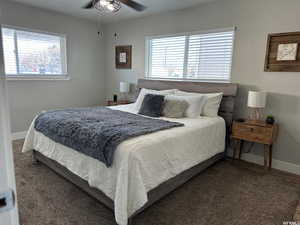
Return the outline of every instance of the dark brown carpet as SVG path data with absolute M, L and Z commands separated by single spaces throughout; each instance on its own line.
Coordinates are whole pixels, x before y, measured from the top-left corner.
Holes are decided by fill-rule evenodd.
M 163 199 L 138 216 L 132 223 L 138 225 L 235 225 L 282 224 L 283 221 L 291 221 L 298 203 L 300 188 L 300 177 L 273 170 L 269 173 L 265 172 L 262 168 L 251 164 L 240 162 L 233 164 L 229 162 L 220 162 L 199 175 L 183 186 Z M 31 153 L 21 154 L 22 140 L 14 143 L 17 186 L 20 215 L 22 225 L 108 225 L 115 224 L 113 214 L 105 207 L 87 195 L 75 186 L 59 176 L 43 165 L 31 165 Z

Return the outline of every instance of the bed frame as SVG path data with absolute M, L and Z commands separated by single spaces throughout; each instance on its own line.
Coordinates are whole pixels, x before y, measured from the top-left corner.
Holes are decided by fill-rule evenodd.
M 148 80 L 144 79 L 140 79 L 137 86 L 139 89 L 144 88 L 159 90 L 172 89 L 178 89 L 184 91 L 203 93 L 223 92 L 224 96 L 220 107 L 219 114 L 226 122 L 227 133 L 226 136 L 228 137 L 233 118 L 234 104 L 238 88 L 237 84 L 225 83 L 205 83 L 185 81 Z M 226 153 L 226 150 L 225 153 L 221 153 L 183 172 L 175 177 L 170 179 L 148 192 L 148 202 L 140 209 L 133 214 L 128 220 L 128 224 L 131 224 L 133 218 L 150 206 L 177 188 L 185 183 L 193 177 L 212 165 L 221 159 L 223 159 Z M 35 163 L 40 162 L 44 164 L 66 179 L 68 180 L 99 201 L 114 212 L 114 202 L 101 191 L 95 188 L 90 187 L 87 182 L 64 167 L 55 161 L 48 158 L 34 150 L 33 153 L 33 159 Z

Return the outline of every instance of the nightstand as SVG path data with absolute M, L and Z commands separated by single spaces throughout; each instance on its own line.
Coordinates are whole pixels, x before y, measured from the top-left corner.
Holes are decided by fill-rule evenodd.
M 254 124 L 247 122 L 239 122 L 233 121 L 232 132 L 231 138 L 236 140 L 236 144 L 234 150 L 233 159 L 241 158 L 243 142 L 245 141 L 263 144 L 265 148 L 264 149 L 264 163 L 265 169 L 271 169 L 272 165 L 272 150 L 273 144 L 277 138 L 278 128 L 278 124 L 271 125 L 264 123 Z
M 130 104 L 131 102 L 127 100 L 120 100 L 116 102 L 110 100 L 108 101 L 107 102 L 107 106 L 114 106 L 119 105 Z

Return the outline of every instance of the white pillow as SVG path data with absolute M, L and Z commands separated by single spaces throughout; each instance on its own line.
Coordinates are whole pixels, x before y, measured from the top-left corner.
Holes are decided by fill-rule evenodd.
M 152 94 L 163 95 L 174 94 L 176 90 L 177 89 L 164 90 L 160 91 L 149 89 L 142 88 L 140 91 L 139 95 L 135 103 L 135 107 L 138 112 L 139 110 L 140 109 L 143 102 L 144 98 L 147 94 Z
M 223 93 L 200 93 L 186 92 L 178 90 L 174 93 L 177 95 L 182 96 L 206 96 L 207 98 L 206 102 L 203 108 L 201 115 L 204 116 L 213 117 L 217 117 L 221 101 L 222 101 Z
M 211 94 L 206 94 L 207 98 L 207 101 L 203 109 L 202 114 L 204 116 L 213 117 L 217 117 L 221 102 L 222 101 L 223 93 L 215 93 Z
M 165 100 L 171 100 L 184 101 L 188 103 L 188 106 L 184 114 L 184 116 L 190 118 L 194 118 L 199 117 L 206 102 L 207 98 L 206 96 L 187 96 L 171 95 L 167 95 L 165 98 Z

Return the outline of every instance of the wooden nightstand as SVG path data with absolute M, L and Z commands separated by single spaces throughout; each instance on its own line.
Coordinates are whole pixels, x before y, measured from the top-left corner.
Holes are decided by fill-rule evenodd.
M 107 102 L 107 106 L 114 106 L 119 105 L 130 104 L 131 102 L 127 100 L 120 100 L 116 102 L 110 100 L 108 101 Z
M 272 165 L 272 150 L 273 144 L 277 138 L 278 128 L 278 124 L 270 125 L 265 123 L 257 124 L 253 124 L 246 122 L 239 122 L 233 121 L 232 132 L 231 138 L 236 140 L 236 144 L 234 150 L 233 159 L 237 158 L 237 154 L 239 159 L 241 158 L 243 142 L 246 141 L 264 144 L 265 148 L 264 153 L 264 163 L 265 169 L 271 169 Z

